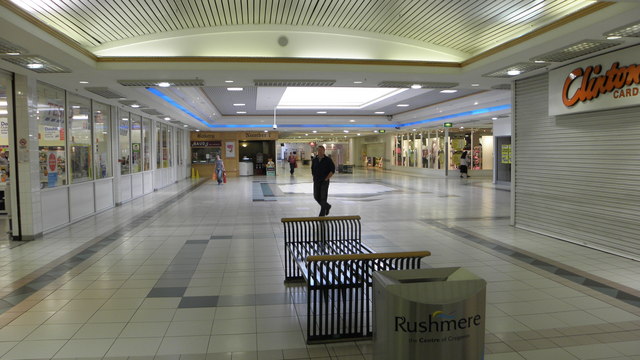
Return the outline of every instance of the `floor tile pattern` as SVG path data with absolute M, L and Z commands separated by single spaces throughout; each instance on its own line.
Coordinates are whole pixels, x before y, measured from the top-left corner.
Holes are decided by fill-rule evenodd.
M 15 247 L 0 247 L 0 299 L 5 300 L 0 319 L 0 359 L 372 359 L 371 340 L 309 346 L 305 345 L 306 307 L 304 285 L 284 285 L 282 217 L 315 216 L 319 208 L 310 194 L 311 179 L 307 167 L 301 166 L 293 176 L 232 178 L 220 187 L 212 181 L 183 181 Z M 640 263 L 509 226 L 509 192 L 495 187 L 489 180 L 478 178 L 465 180 L 356 169 L 353 174 L 335 174 L 329 192 L 333 215 L 361 215 L 364 242 L 377 251 L 429 250 L 433 254 L 422 262 L 425 267 L 462 266 L 487 280 L 487 312 L 485 359 L 565 359 L 640 360 L 640 311 L 636 302 L 640 288 Z

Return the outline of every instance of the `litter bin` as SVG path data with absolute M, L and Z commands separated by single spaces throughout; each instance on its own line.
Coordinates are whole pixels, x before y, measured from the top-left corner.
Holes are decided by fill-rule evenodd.
M 384 271 L 373 273 L 373 284 L 374 296 L 373 300 L 374 318 L 373 322 L 374 360 L 386 359 L 479 360 L 484 358 L 485 311 L 486 305 L 486 281 L 466 270 L 458 267 L 448 268 Z

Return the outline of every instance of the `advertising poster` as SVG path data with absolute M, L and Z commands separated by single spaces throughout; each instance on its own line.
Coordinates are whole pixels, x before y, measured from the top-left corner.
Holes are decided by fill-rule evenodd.
M 225 145 L 226 153 L 226 158 L 234 158 L 235 156 L 235 142 L 226 142 L 226 147 Z

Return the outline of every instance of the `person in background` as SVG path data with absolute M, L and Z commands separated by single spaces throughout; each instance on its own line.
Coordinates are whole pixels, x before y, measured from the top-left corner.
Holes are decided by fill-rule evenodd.
M 288 160 L 290 167 L 290 174 L 293 175 L 297 164 L 296 163 L 296 157 L 295 152 L 291 152 L 288 158 Z
M 467 151 L 463 151 L 460 158 L 460 163 L 459 167 L 460 173 L 460 177 L 463 178 L 463 174 L 467 178 L 469 177 L 468 172 L 468 168 L 470 164 L 469 157 Z
M 215 166 L 216 177 L 217 179 L 218 185 L 221 185 L 223 181 L 223 174 L 225 170 L 224 168 L 224 164 L 220 157 L 220 155 L 216 155 Z
M 329 185 L 330 179 L 335 172 L 335 166 L 331 158 L 325 156 L 325 150 L 324 146 L 318 146 L 317 151 L 317 155 L 313 159 L 311 168 L 313 179 L 313 187 L 314 199 L 320 204 L 321 208 L 319 216 L 327 216 L 332 206 L 327 202 Z

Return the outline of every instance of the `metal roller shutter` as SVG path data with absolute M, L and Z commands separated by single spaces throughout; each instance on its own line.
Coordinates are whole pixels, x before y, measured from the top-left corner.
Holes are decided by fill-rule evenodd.
M 549 117 L 548 112 L 548 75 L 543 75 L 515 82 L 514 126 L 515 190 L 514 215 L 515 226 L 640 260 L 640 107 Z

